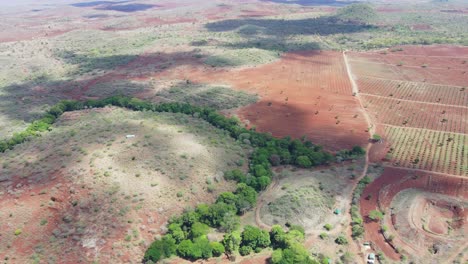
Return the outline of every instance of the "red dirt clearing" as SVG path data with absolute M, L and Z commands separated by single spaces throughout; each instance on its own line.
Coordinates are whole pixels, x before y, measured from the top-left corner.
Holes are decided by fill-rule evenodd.
M 157 76 L 184 79 L 204 83 L 220 83 L 229 85 L 236 89 L 258 94 L 262 98 L 259 102 L 240 109 L 237 114 L 251 125 L 255 125 L 259 131 L 270 132 L 275 136 L 281 137 L 285 136 L 300 137 L 304 135 L 308 138 L 330 150 L 337 150 L 367 143 L 368 135 L 366 131 L 367 125 L 359 107 L 359 103 L 352 95 L 352 88 L 341 53 L 335 52 L 327 52 L 312 51 L 306 52 L 289 53 L 276 62 L 252 68 L 238 69 L 224 69 L 220 70 L 204 67 L 185 67 L 172 69 Z
M 367 217 L 372 210 L 379 209 L 383 211 L 389 207 L 392 200 L 396 194 L 403 190 L 412 188 L 424 190 L 429 192 L 438 193 L 464 199 L 468 199 L 468 180 L 462 178 L 450 177 L 442 175 L 430 173 L 426 173 L 404 169 L 386 167 L 383 174 L 378 178 L 367 186 L 363 192 L 360 202 L 361 210 L 361 214 Z M 399 254 L 397 254 L 389 244 L 385 242 L 384 238 L 380 232 L 380 223 L 367 219 L 364 224 L 366 232 L 365 239 L 371 241 L 375 244 L 384 252 L 386 256 L 395 260 L 399 259 Z M 370 199 L 365 198 L 370 197 Z
M 461 133 L 468 133 L 468 107 L 457 107 L 434 103 L 433 104 L 402 100 L 389 97 L 384 97 L 365 94 L 360 94 L 364 101 L 365 105 L 371 113 L 371 118 L 373 118 L 375 123 L 381 123 L 391 125 L 406 127 L 423 128 L 442 131 Z
M 468 86 L 468 47 L 464 47 L 443 45 L 435 46 L 407 46 L 395 47 L 385 51 L 376 52 L 350 53 L 350 60 L 353 67 L 354 74 L 361 77 L 365 76 L 386 79 L 430 83 L 435 84 L 459 86 Z
M 468 106 L 468 89 L 463 89 L 458 87 L 450 86 L 436 85 L 425 83 L 415 83 L 400 81 L 385 80 L 376 78 L 360 77 L 356 80 L 361 93 L 369 94 L 407 100 L 432 103 L 461 106 Z

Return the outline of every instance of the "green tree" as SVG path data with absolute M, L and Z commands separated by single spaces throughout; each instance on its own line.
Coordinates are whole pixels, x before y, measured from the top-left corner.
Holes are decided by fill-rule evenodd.
M 297 165 L 303 168 L 308 168 L 312 166 L 312 162 L 310 160 L 308 156 L 300 156 L 298 157 L 297 157 L 296 161 L 296 165 Z
M 190 237 L 193 239 L 197 238 L 204 235 L 208 234 L 209 230 L 210 229 L 208 225 L 199 222 L 195 222 L 191 227 L 190 232 Z
M 225 247 L 221 243 L 217 242 L 212 242 L 210 243 L 212 250 L 212 252 L 213 256 L 217 257 L 222 255 L 225 251 Z
M 186 238 L 184 231 L 182 230 L 180 225 L 176 223 L 171 223 L 168 227 L 168 233 L 172 235 L 172 236 L 176 241 L 178 243 Z
M 210 243 L 208 239 L 205 237 L 199 237 L 195 239 L 194 240 L 194 247 L 196 247 L 201 253 L 201 258 L 206 259 L 210 258 L 213 256 L 212 252 L 212 248 Z
M 161 240 L 157 240 L 153 242 L 145 253 L 144 257 L 144 261 L 151 261 L 156 262 L 164 258 L 169 257 L 174 254 L 176 253 L 176 248 L 177 248 L 175 239 L 170 235 L 165 235 Z
M 226 252 L 233 254 L 234 253 L 238 251 L 242 240 L 241 235 L 242 234 L 238 231 L 234 231 L 230 233 L 224 235 L 223 242 L 222 242 L 225 248 Z
M 287 240 L 286 233 L 282 228 L 282 227 L 278 225 L 273 225 L 270 231 L 270 238 L 271 244 L 273 248 L 284 248 L 287 246 L 286 242 Z
M 190 240 L 183 240 L 179 245 L 177 249 L 178 256 L 179 256 L 186 259 L 195 260 L 202 258 L 204 254 L 208 255 L 207 253 L 207 249 L 204 247 L 205 241 L 198 241 L 195 243 Z M 208 241 L 208 245 L 209 247 L 209 243 Z
M 244 230 L 241 235 L 242 239 L 242 243 L 240 243 L 244 246 L 248 246 L 253 249 L 260 248 L 264 248 L 270 246 L 271 242 L 270 241 L 270 236 L 268 232 L 264 230 L 259 229 L 259 228 L 248 225 L 246 226 L 245 226 Z
M 236 215 L 231 211 L 224 214 L 224 215 L 220 226 L 222 231 L 227 232 L 231 232 L 238 229 L 240 226 L 240 220 L 239 216 Z
M 271 263 L 275 264 L 280 263 L 281 263 L 281 262 L 283 258 L 282 250 L 281 249 L 277 249 L 273 251 L 271 258 Z
M 239 253 L 243 256 L 249 255 L 252 251 L 252 248 L 250 246 L 244 245 L 246 246 L 241 246 L 239 250 Z

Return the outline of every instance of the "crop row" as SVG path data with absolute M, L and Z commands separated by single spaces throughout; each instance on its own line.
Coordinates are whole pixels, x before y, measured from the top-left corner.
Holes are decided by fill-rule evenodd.
M 401 100 L 388 97 L 384 97 L 362 94 L 361 96 L 364 101 L 364 107 L 370 111 L 372 117 L 376 122 L 391 125 L 408 127 L 423 128 L 435 130 L 468 134 L 468 108 L 425 103 Z
M 290 58 L 292 63 L 298 66 L 288 67 L 281 69 L 282 72 L 288 73 L 286 80 L 290 82 L 299 81 L 304 82 L 312 88 L 316 90 L 322 90 L 329 93 L 345 95 L 352 95 L 352 86 L 347 74 L 346 66 L 344 63 L 341 53 L 327 53 L 321 52 L 325 54 L 317 54 L 306 57 L 299 57 L 291 56 Z
M 425 102 L 463 106 L 468 106 L 468 88 L 463 88 L 451 86 L 409 82 L 392 80 L 385 80 L 376 78 L 360 77 L 357 82 L 360 92 L 370 94 L 389 97 L 396 99 L 401 99 Z
M 468 135 L 445 132 L 434 131 L 425 129 L 420 129 L 385 126 L 385 132 L 386 138 L 389 142 L 390 149 L 387 156 L 395 165 L 403 167 L 421 169 L 456 175 L 468 175 Z
M 403 63 L 397 65 L 383 64 L 362 60 L 350 60 L 352 68 L 354 74 L 360 77 L 366 76 L 386 79 L 428 83 L 444 85 L 464 86 L 468 86 L 468 70 L 460 68 L 455 69 L 447 68 L 434 68 L 412 67 L 405 67 Z
M 397 65 L 417 67 L 428 68 L 455 68 L 457 69 L 464 68 L 468 69 L 468 58 L 460 57 L 454 57 L 438 56 L 434 57 L 428 56 L 417 56 L 407 55 L 392 53 L 377 53 L 374 52 L 370 53 L 364 53 L 354 54 L 351 56 L 353 60 L 365 60 L 378 63 L 383 63 L 393 65 Z

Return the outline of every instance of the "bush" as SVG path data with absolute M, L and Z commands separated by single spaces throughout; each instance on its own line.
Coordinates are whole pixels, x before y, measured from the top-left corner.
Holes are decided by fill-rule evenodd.
M 327 223 L 327 224 L 324 225 L 324 228 L 328 231 L 329 231 L 334 227 L 332 225 Z
M 383 219 L 383 213 L 378 210 L 373 210 L 369 212 L 369 218 L 374 221 L 379 221 Z
M 174 254 L 176 253 L 177 246 L 176 244 L 176 240 L 171 237 L 173 236 L 169 235 L 167 235 L 162 238 L 162 240 L 157 240 L 153 242 L 145 253 L 144 257 L 144 261 L 150 261 L 156 262 L 163 258 L 169 257 Z
M 235 231 L 224 235 L 224 237 L 222 243 L 224 245 L 226 252 L 231 253 L 231 254 L 236 252 L 238 251 L 242 240 L 241 235 L 241 233 L 237 231 Z
M 195 246 L 191 240 L 183 240 L 179 245 L 177 249 L 177 252 L 178 256 L 183 257 L 181 258 L 191 259 L 195 260 L 201 258 L 202 254 L 200 249 L 196 247 Z
M 213 256 L 217 257 L 222 255 L 225 251 L 225 248 L 221 243 L 217 242 L 212 242 L 210 243 L 212 250 Z
M 267 231 L 259 229 L 259 228 L 248 225 L 246 226 L 245 226 L 244 230 L 241 235 L 242 239 L 242 243 L 240 244 L 243 246 L 248 246 L 252 249 L 261 248 L 265 248 L 271 245 L 270 237 L 269 233 Z
M 239 253 L 243 256 L 249 255 L 252 251 L 252 248 L 249 246 L 242 246 L 241 248 L 240 246 Z
M 309 157 L 305 156 L 301 156 L 297 157 L 296 161 L 296 165 L 297 165 L 303 168 L 308 168 L 312 166 L 312 162 L 310 161 Z
M 208 234 L 209 230 L 210 229 L 208 225 L 198 222 L 197 222 L 193 224 L 190 229 L 190 237 L 193 239 L 197 238 L 204 235 Z
M 340 245 L 344 245 L 348 244 L 348 242 L 346 238 L 347 237 L 345 237 L 341 235 L 342 236 L 338 236 L 335 240 L 335 243 Z

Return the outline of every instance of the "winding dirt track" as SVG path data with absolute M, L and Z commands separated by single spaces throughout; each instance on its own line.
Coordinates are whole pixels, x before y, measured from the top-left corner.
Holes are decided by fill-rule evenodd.
M 269 196 L 271 191 L 277 187 L 279 183 L 279 181 L 278 177 L 274 177 L 272 182 L 265 191 L 264 190 L 258 198 L 258 202 L 257 205 L 255 209 L 255 221 L 257 226 L 263 229 L 271 229 L 271 226 L 268 225 L 264 223 L 261 219 L 260 211 L 263 206 L 263 202 L 265 201 L 265 197 Z

